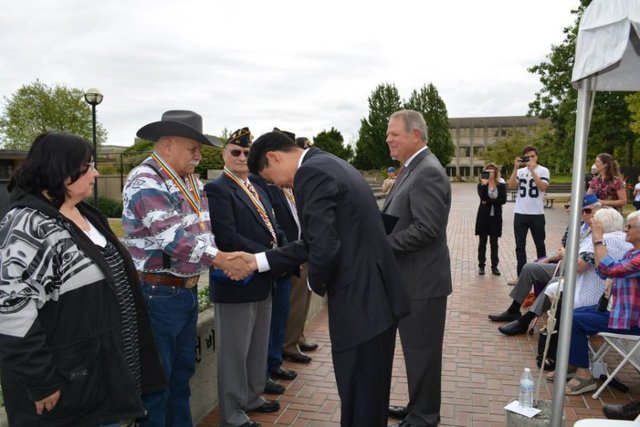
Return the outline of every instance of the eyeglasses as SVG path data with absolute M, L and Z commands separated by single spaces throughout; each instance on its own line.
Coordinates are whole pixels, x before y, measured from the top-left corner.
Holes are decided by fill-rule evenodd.
M 234 157 L 240 157 L 241 154 L 245 154 L 243 155 L 248 158 L 249 152 L 251 151 L 247 150 L 234 149 L 230 150 L 230 154 Z
M 626 224 L 624 227 L 624 231 L 627 231 L 632 228 L 637 228 L 640 226 L 638 225 L 634 225 Z
M 81 175 L 83 175 L 87 173 L 91 170 L 95 170 L 95 161 L 91 161 L 93 162 L 88 162 L 85 167 L 81 170 Z
M 583 208 L 582 211 L 583 214 L 591 214 L 593 213 L 593 209 L 591 208 Z

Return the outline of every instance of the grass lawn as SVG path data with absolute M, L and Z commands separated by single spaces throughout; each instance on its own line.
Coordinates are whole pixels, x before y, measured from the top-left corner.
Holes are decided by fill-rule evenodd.
M 108 220 L 110 226 L 117 237 L 121 239 L 124 237 L 122 222 L 121 218 L 109 218 Z

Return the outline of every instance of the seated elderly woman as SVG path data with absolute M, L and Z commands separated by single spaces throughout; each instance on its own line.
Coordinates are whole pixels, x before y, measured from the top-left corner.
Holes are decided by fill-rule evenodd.
M 580 229 L 576 284 L 576 289 L 574 301 L 575 307 L 580 307 L 596 304 L 605 287 L 605 280 L 598 277 L 595 271 L 593 246 L 591 240 L 591 222 L 594 215 L 599 215 L 604 224 L 605 230 L 604 239 L 609 246 L 610 254 L 614 257 L 620 257 L 632 246 L 625 241 L 625 236 L 622 231 L 624 219 L 618 212 L 612 209 L 601 209 L 595 195 L 588 195 L 584 197 L 582 213 L 582 224 Z M 550 302 L 548 296 L 555 294 L 558 289 L 558 281 L 552 278 L 553 273 L 543 264 L 535 270 L 549 275 L 544 293 L 540 293 L 528 312 L 509 323 L 497 329 L 505 335 L 518 335 L 527 331 L 528 326 L 535 317 L 540 315 L 550 307 Z M 525 275 L 522 283 L 520 279 L 512 294 L 518 296 L 518 300 L 514 295 L 514 302 L 522 301 L 531 288 L 531 278 Z M 540 280 L 544 274 L 537 274 L 534 280 Z
M 574 309 L 569 360 L 568 377 L 573 377 L 567 384 L 565 393 L 569 395 L 576 395 L 595 390 L 597 385 L 589 370 L 588 337 L 601 332 L 611 332 L 621 334 L 640 334 L 640 294 L 637 290 L 640 283 L 640 211 L 636 211 L 627 216 L 626 239 L 633 247 L 618 260 L 610 256 L 608 247 L 604 239 L 605 233 L 603 223 L 596 218 L 592 223 L 592 234 L 597 272 L 601 277 L 614 279 L 611 296 L 611 311 L 598 311 L 595 305 Z

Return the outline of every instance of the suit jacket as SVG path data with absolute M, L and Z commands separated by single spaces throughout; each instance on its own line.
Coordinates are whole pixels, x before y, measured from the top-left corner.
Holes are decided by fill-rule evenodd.
M 387 214 L 397 216 L 398 222 L 388 238 L 401 271 L 402 281 L 410 299 L 414 300 L 443 297 L 449 295 L 452 291 L 450 260 L 446 231 L 451 202 L 451 189 L 449 181 L 438 159 L 427 148 L 413 159 L 393 186 L 385 201 L 382 212 Z
M 256 253 L 271 249 L 272 235 L 246 192 L 225 175 L 223 175 L 214 181 L 206 184 L 204 188 L 207 194 L 211 219 L 211 227 L 217 247 L 223 251 L 245 251 L 251 253 Z M 221 283 L 212 279 L 210 274 L 210 298 L 213 303 L 239 303 L 260 301 L 265 299 L 269 296 L 274 280 L 271 273 L 256 274 L 246 286 L 239 286 Z M 272 207 L 266 194 L 259 187 L 254 186 L 265 209 L 275 229 L 279 244 L 283 243 L 285 238 L 274 217 Z
M 400 274 L 386 237 L 378 207 L 369 186 L 358 171 L 346 162 L 333 155 L 317 149 L 310 149 L 306 154 L 294 178 L 294 190 L 303 238 L 283 248 L 267 252 L 267 258 L 273 272 L 284 271 L 292 265 L 298 265 L 308 259 L 308 279 L 312 290 L 320 295 L 328 294 L 330 336 L 334 350 L 341 351 L 365 342 L 392 326 L 396 319 L 407 314 L 409 310 L 408 301 L 399 280 Z
M 502 183 L 498 183 L 496 187 L 498 192 L 497 199 L 490 199 L 488 192 L 488 186 L 479 183 L 477 189 L 481 202 L 479 206 L 476 218 L 475 235 L 493 235 L 500 237 L 502 233 L 502 205 L 506 203 L 507 195 L 506 184 Z M 492 217 L 491 212 L 492 207 L 494 213 Z

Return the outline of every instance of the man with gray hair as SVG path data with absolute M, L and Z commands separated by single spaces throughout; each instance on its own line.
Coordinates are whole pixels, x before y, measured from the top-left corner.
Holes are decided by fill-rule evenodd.
M 450 260 L 446 231 L 451 202 L 451 190 L 449 181 L 440 162 L 427 146 L 427 128 L 422 114 L 412 110 L 401 110 L 391 115 L 388 125 L 386 141 L 392 158 L 402 163 L 396 182 L 387 196 L 382 210 L 385 214 L 397 217 L 398 221 L 388 238 L 401 271 L 402 282 L 410 300 L 410 315 L 399 320 L 399 330 L 406 366 L 409 391 L 409 401 L 406 407 L 393 406 L 389 408 L 390 415 L 403 420 L 397 426 L 405 427 L 418 426 L 436 426 L 440 420 L 442 352 L 445 324 L 447 297 L 452 291 Z

